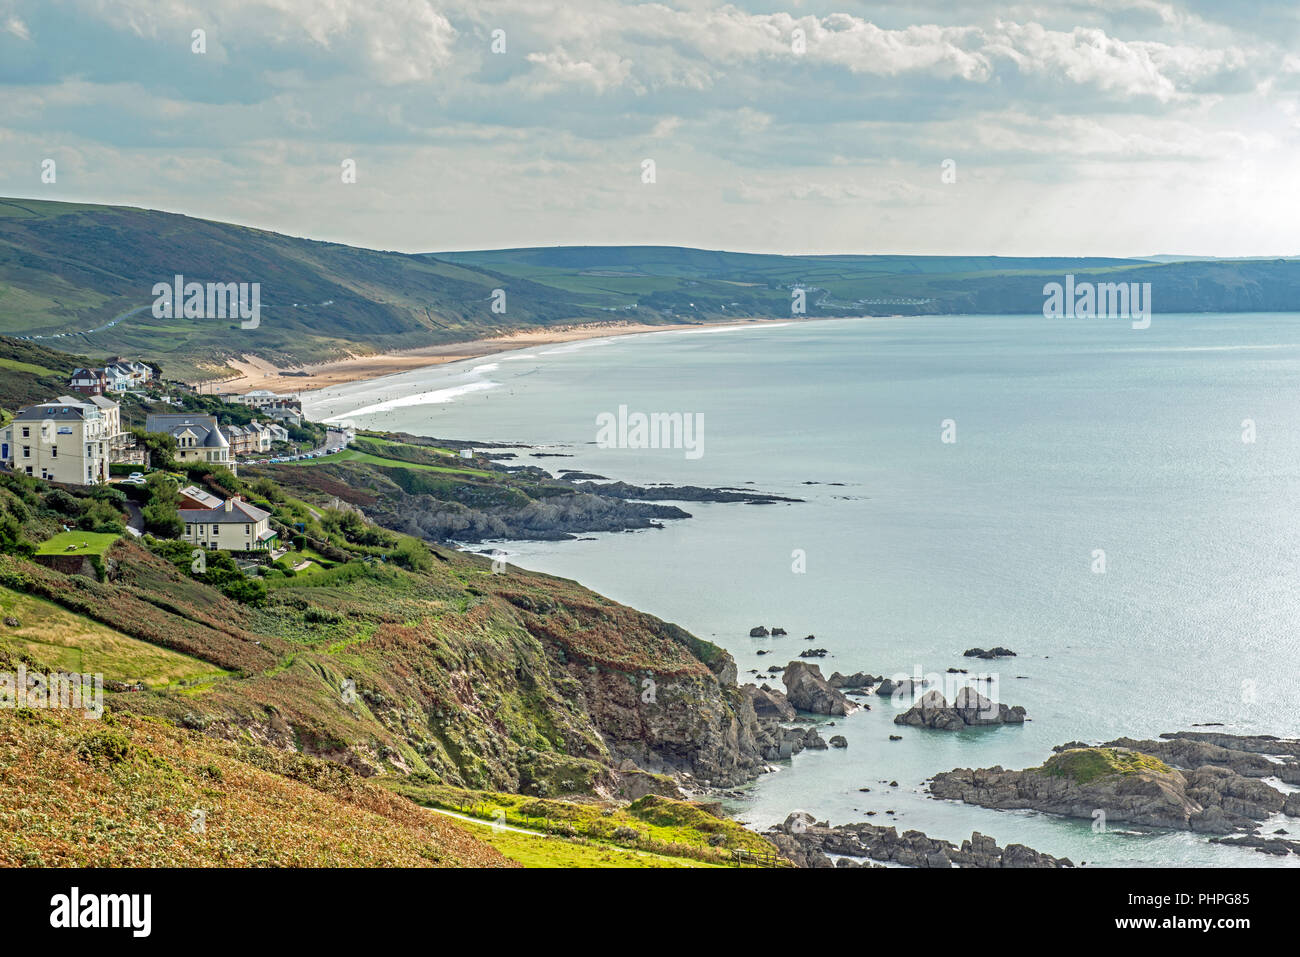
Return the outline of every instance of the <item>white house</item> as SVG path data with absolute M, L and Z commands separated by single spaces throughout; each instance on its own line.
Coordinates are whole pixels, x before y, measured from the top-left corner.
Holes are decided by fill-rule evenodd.
M 109 473 L 110 440 L 104 415 L 98 406 L 89 402 L 61 400 L 22 409 L 0 433 L 0 455 L 9 468 L 20 473 L 52 481 L 81 485 L 99 484 L 107 481 Z
M 199 547 L 211 550 L 252 551 L 274 549 L 279 535 L 269 525 L 270 513 L 234 497 L 213 508 L 198 509 L 182 508 L 178 510 L 180 517 L 185 523 L 184 539 Z

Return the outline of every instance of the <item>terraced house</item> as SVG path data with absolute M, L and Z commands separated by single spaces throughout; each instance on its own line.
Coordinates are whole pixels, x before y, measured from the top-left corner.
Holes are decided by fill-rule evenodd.
M 182 508 L 177 511 L 185 524 L 184 539 L 200 547 L 210 550 L 249 551 L 269 550 L 275 548 L 279 534 L 269 526 L 270 513 L 237 498 L 231 498 L 212 508 Z
M 50 481 L 81 485 L 100 484 L 108 480 L 111 451 L 110 426 L 103 410 L 91 402 L 69 401 L 65 399 L 25 408 L 0 432 L 0 457 L 11 470 Z

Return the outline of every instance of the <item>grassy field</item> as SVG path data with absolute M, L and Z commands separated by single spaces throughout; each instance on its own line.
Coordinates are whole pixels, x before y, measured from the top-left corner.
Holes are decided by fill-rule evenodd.
M 35 553 L 39 555 L 103 555 L 114 542 L 122 537 L 114 533 L 94 533 L 75 530 L 68 532 L 62 532 L 39 544 Z
M 107 681 L 140 682 L 151 688 L 161 688 L 174 683 L 208 679 L 225 675 L 226 671 L 199 659 L 132 638 L 116 630 L 65 610 L 49 601 L 0 587 L 0 617 L 18 619 L 20 626 L 0 628 L 0 645 L 12 651 L 26 653 L 49 670 L 64 670 L 82 674 L 102 674 Z
M 109 709 L 100 720 L 87 720 L 77 712 L 0 709 L 0 762 L 5 784 L 0 790 L 0 866 L 87 867 L 337 867 L 370 866 L 398 867 L 515 866 L 510 860 L 451 821 L 383 791 L 343 767 L 307 757 L 222 741 L 160 721 L 124 716 Z
M 734 849 L 761 855 L 773 854 L 775 848 L 764 837 L 727 818 L 715 816 L 700 805 L 650 794 L 626 806 L 545 799 L 506 793 L 470 790 L 392 780 L 389 787 L 419 803 L 479 818 L 595 844 L 605 844 L 698 863 L 727 864 Z M 494 832 L 499 835 L 510 833 L 499 827 Z
M 583 843 L 549 835 L 523 833 L 489 825 L 460 821 L 460 827 L 495 848 L 506 857 L 528 868 L 582 867 L 587 868 L 682 868 L 717 867 L 721 865 L 689 859 L 630 850 L 598 843 Z
M 348 449 L 322 458 L 281 463 L 279 464 L 290 467 L 306 467 L 346 461 L 355 461 L 388 468 L 402 468 L 444 473 L 469 475 L 477 477 L 488 477 L 491 473 L 481 470 L 445 467 L 382 457 L 352 449 Z

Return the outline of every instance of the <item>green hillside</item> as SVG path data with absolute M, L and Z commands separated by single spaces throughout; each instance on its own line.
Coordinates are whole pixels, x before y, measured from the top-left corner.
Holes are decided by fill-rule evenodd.
M 227 358 L 255 355 L 284 367 L 339 357 L 470 340 L 521 329 L 624 319 L 648 324 L 791 316 L 792 289 L 805 289 L 807 317 L 909 314 L 1039 313 L 1045 284 L 1072 272 L 1080 280 L 1150 282 L 1156 312 L 1238 312 L 1290 310 L 1300 301 L 1300 261 L 960 256 L 767 255 L 656 246 L 549 247 L 409 255 L 321 242 L 159 211 L 20 199 L 0 199 L 0 334 L 21 337 L 44 349 L 46 359 L 21 368 L 0 354 L 0 365 L 23 377 L 35 399 L 39 378 L 76 364 L 56 356 L 151 355 L 176 379 L 222 376 Z M 237 319 L 154 318 L 153 287 L 180 275 L 192 283 L 260 283 L 261 321 L 256 329 L 244 329 Z M 505 290 L 505 312 L 493 312 L 493 290 Z
M 1290 310 L 1300 301 L 1300 260 L 1189 260 L 1171 261 L 1105 258 L 963 256 L 786 256 L 664 247 L 613 246 L 532 248 L 435 253 L 439 259 L 567 290 L 580 305 L 643 317 L 650 314 L 679 319 L 790 315 L 792 289 L 805 288 L 807 316 L 1039 313 L 1043 306 L 1043 285 L 1073 273 L 1077 280 L 1151 282 L 1154 307 L 1160 312 L 1238 312 Z
M 0 199 L 0 334 L 30 337 L 38 344 L 81 354 L 148 354 L 160 360 L 174 376 L 192 376 L 232 355 L 250 354 L 285 363 L 471 339 L 514 328 L 607 318 L 575 307 L 563 292 L 519 280 L 510 280 L 506 315 L 491 312 L 491 291 L 507 284 L 498 274 L 427 258 L 299 239 L 270 232 L 150 210 L 17 199 Z M 171 281 L 177 273 L 194 282 L 260 282 L 262 319 L 257 329 L 243 329 L 236 319 L 155 319 L 151 313 L 154 283 Z

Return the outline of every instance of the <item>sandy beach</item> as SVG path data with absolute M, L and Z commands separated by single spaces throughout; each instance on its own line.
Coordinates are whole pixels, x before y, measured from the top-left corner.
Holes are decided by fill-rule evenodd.
M 733 322 L 675 324 L 650 324 L 623 322 L 575 325 L 535 330 L 526 330 L 503 336 L 371 355 L 357 356 L 294 368 L 279 368 L 264 360 L 250 356 L 227 360 L 227 365 L 241 372 L 240 377 L 202 383 L 202 391 L 223 394 L 240 394 L 262 389 L 278 392 L 304 392 L 450 362 L 481 357 L 510 350 L 603 337 L 659 332 L 682 328 L 751 325 L 771 320 L 744 320 Z

